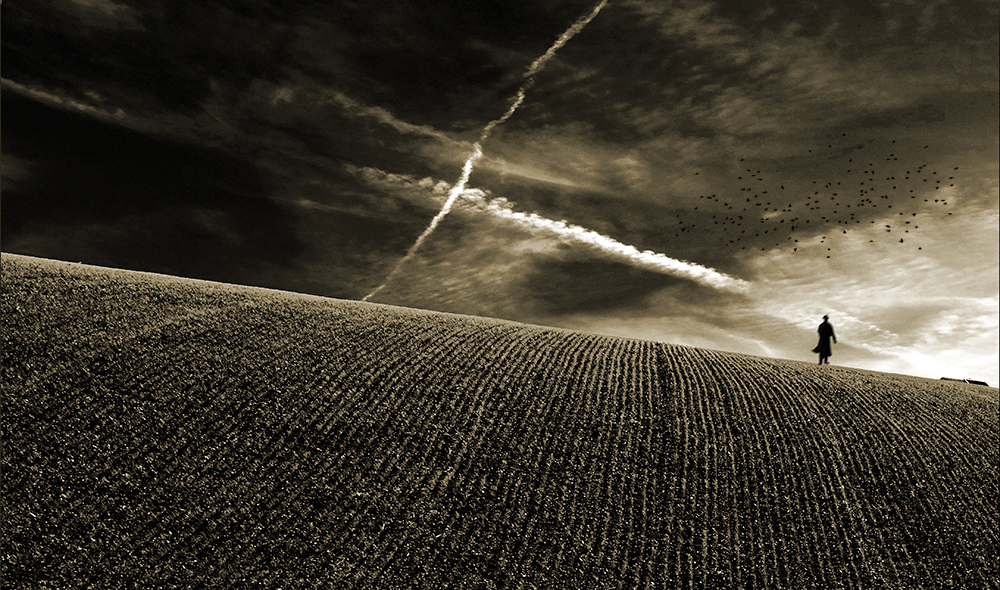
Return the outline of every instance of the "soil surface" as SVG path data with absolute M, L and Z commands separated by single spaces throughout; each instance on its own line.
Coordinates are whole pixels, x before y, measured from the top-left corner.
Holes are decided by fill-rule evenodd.
M 998 588 L 998 390 L 981 386 L 771 359 L 497 321 L 6 255 L 2 259 L 2 474 L 3 585 L 24 588 L 375 588 Z

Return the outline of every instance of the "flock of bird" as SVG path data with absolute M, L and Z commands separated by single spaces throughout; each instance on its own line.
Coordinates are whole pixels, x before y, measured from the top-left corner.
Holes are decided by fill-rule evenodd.
M 708 233 L 719 237 L 722 245 L 731 248 L 766 250 L 772 243 L 776 248 L 790 241 L 793 252 L 799 252 L 798 239 L 819 235 L 825 244 L 832 229 L 846 235 L 850 229 L 878 224 L 883 225 L 884 233 L 899 245 L 916 245 L 913 234 L 918 228 L 918 214 L 927 210 L 925 204 L 949 205 L 946 194 L 933 192 L 954 185 L 956 167 L 948 174 L 929 170 L 926 162 L 908 167 L 900 159 L 892 140 L 883 156 L 874 156 L 877 147 L 871 144 L 827 145 L 827 150 L 838 150 L 842 156 L 832 174 L 836 179 L 818 179 L 786 189 L 784 184 L 768 184 L 761 170 L 742 166 L 736 179 L 739 191 L 722 196 L 715 194 L 698 196 L 705 201 L 698 207 L 700 220 L 690 224 L 679 214 L 674 236 Z M 820 150 L 808 150 L 814 157 L 829 161 Z M 745 157 L 739 161 L 745 166 Z

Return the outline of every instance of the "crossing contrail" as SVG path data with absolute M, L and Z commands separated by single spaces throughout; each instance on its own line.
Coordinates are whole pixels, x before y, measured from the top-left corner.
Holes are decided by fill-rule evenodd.
M 420 247 L 450 211 L 455 202 L 463 193 L 475 163 L 482 155 L 481 144 L 485 142 L 494 128 L 508 120 L 523 102 L 527 91 L 534 81 L 534 77 L 554 55 L 556 51 L 584 28 L 599 13 L 609 0 L 602 0 L 590 13 L 577 20 L 549 47 L 547 51 L 530 65 L 524 75 L 525 81 L 519 89 L 513 102 L 506 112 L 499 118 L 491 121 L 485 126 L 478 140 L 473 147 L 473 151 L 464 164 L 462 175 L 452 188 L 446 201 L 442 208 L 407 252 L 396 264 L 383 283 L 361 300 L 367 301 L 386 287 L 408 261 L 413 258 Z
M 711 268 L 673 258 L 650 250 L 640 251 L 636 248 L 589 229 L 562 221 L 556 221 L 536 214 L 513 211 L 503 199 L 487 201 L 480 191 L 472 190 L 465 193 L 466 199 L 472 203 L 475 209 L 512 222 L 527 228 L 547 231 L 565 240 L 569 240 L 591 246 L 609 257 L 637 267 L 668 275 L 687 279 L 708 286 L 723 290 L 735 292 L 746 292 L 750 286 L 748 282 L 722 273 Z

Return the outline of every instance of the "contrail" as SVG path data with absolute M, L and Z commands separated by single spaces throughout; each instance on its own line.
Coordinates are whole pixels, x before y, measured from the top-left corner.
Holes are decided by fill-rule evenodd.
M 622 243 L 600 233 L 562 221 L 556 221 L 531 213 L 516 212 L 494 200 L 488 202 L 474 191 L 466 192 L 465 197 L 477 205 L 476 209 L 513 222 L 528 228 L 546 230 L 564 238 L 591 246 L 612 257 L 628 264 L 656 272 L 688 279 L 701 284 L 728 291 L 743 292 L 749 289 L 750 283 L 707 267 L 669 257 L 663 254 L 647 250 L 642 252 L 633 246 Z
M 361 300 L 366 301 L 384 289 L 400 270 L 416 253 L 418 249 L 450 211 L 454 203 L 463 193 L 475 163 L 482 155 L 481 144 L 487 139 L 494 128 L 509 119 L 525 99 L 526 92 L 532 84 L 535 76 L 554 55 L 556 51 L 584 28 L 601 10 L 609 0 L 603 0 L 588 14 L 574 22 L 553 44 L 546 52 L 532 63 L 524 74 L 525 81 L 519 89 L 514 100 L 509 108 L 500 118 L 490 121 L 484 128 L 479 139 L 473 146 L 473 151 L 464 164 L 462 175 L 450 191 L 449 196 L 442 208 L 407 252 L 396 264 L 383 283 Z

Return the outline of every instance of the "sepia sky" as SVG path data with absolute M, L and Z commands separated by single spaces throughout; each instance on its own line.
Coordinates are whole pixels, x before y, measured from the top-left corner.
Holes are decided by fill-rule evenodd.
M 2 24 L 2 245 L 3 251 L 354 299 L 376 292 L 372 301 L 807 361 L 823 314 L 829 314 L 839 336 L 832 363 L 936 378 L 943 376 L 1000 382 L 998 287 L 998 24 L 995 1 L 722 2 L 611 0 L 593 16 L 597 1 L 200 2 L 156 0 L 38 0 L 4 6 Z M 452 208 L 410 258 L 393 270 L 450 197 L 486 125 L 513 111 L 490 131 Z M 593 17 L 529 73 L 573 24 L 588 15 Z

